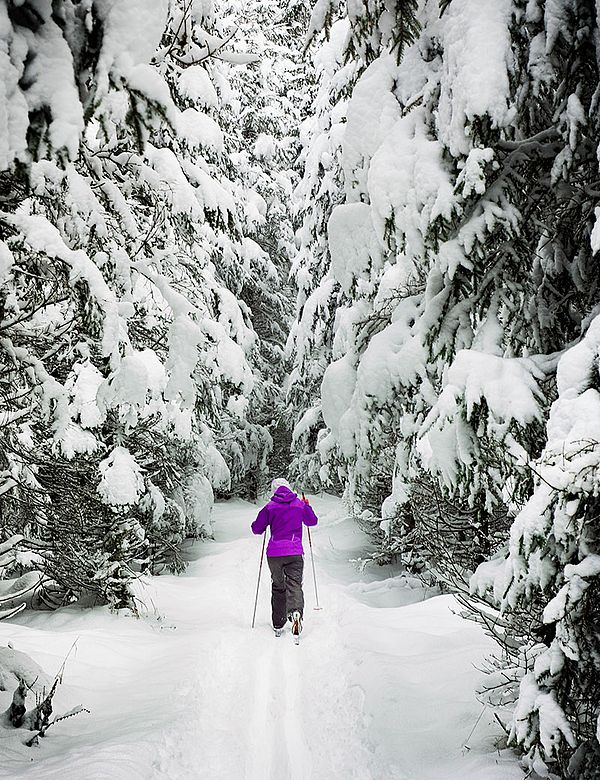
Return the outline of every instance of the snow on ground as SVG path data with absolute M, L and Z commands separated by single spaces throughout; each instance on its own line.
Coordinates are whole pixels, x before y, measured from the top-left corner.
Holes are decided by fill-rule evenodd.
M 294 645 L 290 633 L 275 639 L 270 628 L 268 569 L 264 565 L 256 628 L 250 628 L 261 541 L 247 529 L 259 507 L 239 500 L 216 506 L 215 541 L 196 543 L 189 549 L 190 565 L 185 575 L 154 578 L 145 589 L 148 614 L 140 620 L 103 609 L 63 609 L 56 613 L 30 613 L 0 624 L 0 643 L 28 653 L 52 676 L 76 639 L 76 650 L 67 661 L 65 678 L 54 701 L 58 715 L 80 703 L 91 710 L 52 727 L 38 749 L 0 745 L 3 756 L 0 777 L 73 780 L 187 778 L 230 780 L 390 780 L 509 780 L 523 777 L 515 758 L 494 748 L 499 729 L 488 710 L 478 721 L 482 708 L 472 693 L 480 675 L 475 667 L 492 647 L 478 627 L 454 615 L 455 602 L 448 596 L 432 596 L 386 568 L 360 571 L 348 560 L 362 555 L 369 544 L 334 497 L 316 496 L 312 502 L 321 520 L 313 534 L 321 610 L 316 612 L 309 556 L 305 568 L 306 619 L 300 647 Z

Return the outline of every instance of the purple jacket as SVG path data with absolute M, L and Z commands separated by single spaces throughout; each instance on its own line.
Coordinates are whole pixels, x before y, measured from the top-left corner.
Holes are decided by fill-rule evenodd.
M 259 513 L 251 528 L 254 534 L 262 534 L 269 525 L 271 529 L 271 535 L 267 548 L 267 556 L 274 557 L 293 555 L 303 555 L 302 537 L 303 525 L 312 526 L 317 525 L 318 519 L 311 507 L 299 498 L 287 486 L 280 486 L 276 491 L 269 502 Z

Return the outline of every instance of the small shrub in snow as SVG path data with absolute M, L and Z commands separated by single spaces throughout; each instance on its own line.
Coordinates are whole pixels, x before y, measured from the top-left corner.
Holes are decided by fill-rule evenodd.
M 5 746 L 14 740 L 23 745 L 30 747 L 38 743 L 39 738 L 45 736 L 48 729 L 56 723 L 81 712 L 88 712 L 82 707 L 77 707 L 62 716 L 51 719 L 53 711 L 53 701 L 60 679 L 60 674 L 53 680 L 27 655 L 10 647 L 0 647 L 0 708 L 10 702 L 0 717 L 0 729 Z M 35 703 L 28 710 L 28 703 L 33 699 Z

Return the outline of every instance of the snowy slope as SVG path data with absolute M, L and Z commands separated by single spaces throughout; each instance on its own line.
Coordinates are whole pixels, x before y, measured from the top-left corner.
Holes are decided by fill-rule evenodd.
M 482 710 L 472 693 L 480 673 L 474 668 L 491 645 L 478 628 L 453 615 L 454 600 L 447 596 L 423 599 L 426 593 L 382 569 L 361 574 L 347 559 L 358 557 L 368 544 L 336 499 L 324 496 L 312 501 L 322 521 L 313 534 L 322 611 L 316 612 L 309 564 L 305 575 L 306 619 L 300 647 L 294 647 L 289 633 L 277 640 L 270 630 L 267 569 L 265 565 L 255 630 L 250 625 L 261 542 L 247 531 L 258 507 L 238 500 L 216 506 L 216 541 L 196 544 L 190 551 L 191 564 L 183 577 L 158 577 L 148 585 L 145 597 L 149 615 L 139 620 L 98 609 L 87 611 L 64 609 L 57 613 L 28 615 L 15 624 L 0 623 L 0 639 L 31 655 L 52 675 L 76 638 L 78 647 L 67 663 L 66 677 L 55 700 L 57 713 L 81 703 L 92 711 L 51 728 L 39 749 L 11 749 L 0 770 L 0 777 L 80 779 L 197 778 L 236 780 L 328 779 L 501 780 L 523 777 L 514 758 L 493 751 L 498 728 L 486 711 L 469 738 Z

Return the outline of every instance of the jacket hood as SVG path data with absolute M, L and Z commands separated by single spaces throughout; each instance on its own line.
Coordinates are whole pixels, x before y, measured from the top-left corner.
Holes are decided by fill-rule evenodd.
M 277 503 L 291 503 L 298 496 L 291 490 L 286 486 L 279 486 L 271 498 L 271 500 Z

